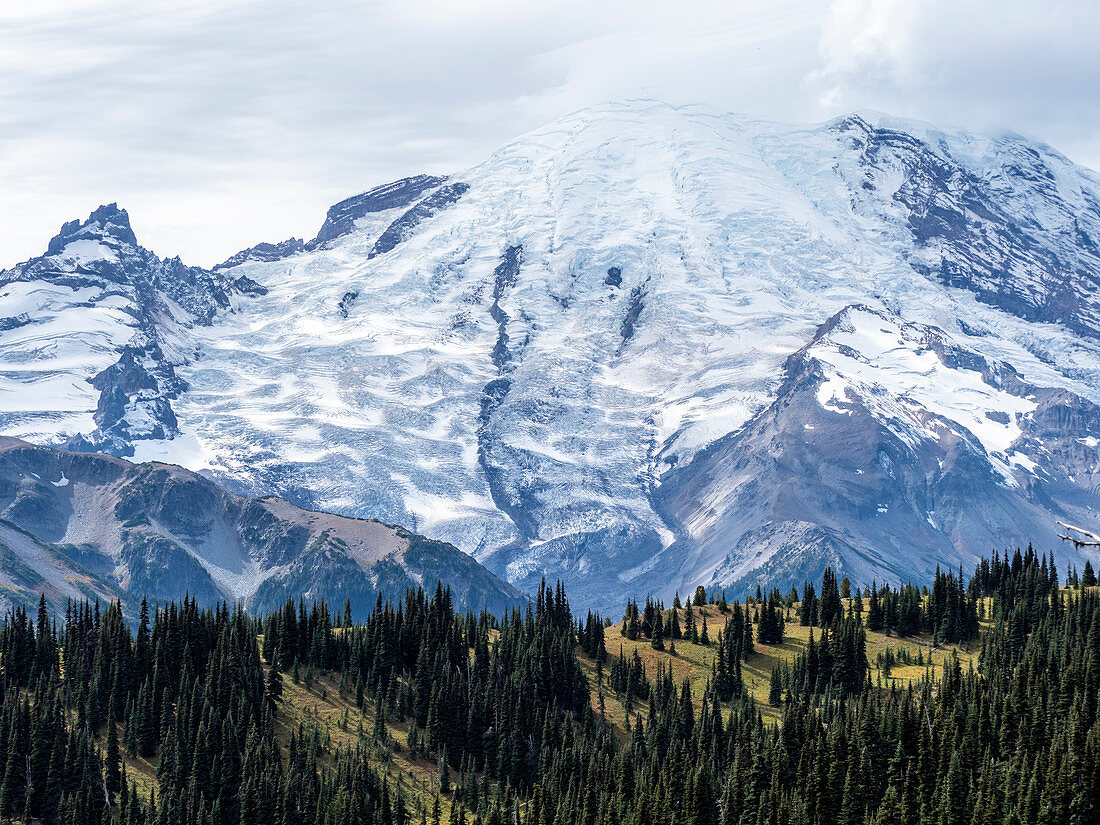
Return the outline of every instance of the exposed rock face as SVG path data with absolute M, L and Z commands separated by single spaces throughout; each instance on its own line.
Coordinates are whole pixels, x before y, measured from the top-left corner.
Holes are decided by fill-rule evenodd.
M 306 245 L 301 239 L 291 238 L 278 243 L 270 243 L 264 242 L 240 251 L 231 256 L 221 263 L 213 267 L 214 271 L 229 269 L 243 264 L 256 262 L 267 263 L 280 260 L 305 251 Z
M 442 185 L 446 178 L 425 175 L 418 175 L 380 186 L 337 203 L 329 209 L 322 227 L 311 243 L 311 247 L 319 246 L 354 231 L 358 219 L 370 214 L 406 207 L 426 192 Z
M 379 236 L 370 254 L 371 258 L 391 251 L 415 230 L 420 223 L 431 218 L 441 211 L 457 201 L 470 187 L 461 181 L 443 186 L 423 199 L 398 218 Z
M 388 242 L 394 245 L 421 220 L 453 202 L 464 191 L 463 184 L 454 184 L 436 192 L 445 182 L 447 178 L 421 174 L 382 185 L 343 200 L 329 208 L 325 220 L 316 236 L 308 242 L 293 237 L 278 243 L 264 242 L 240 251 L 214 267 L 215 272 L 252 263 L 273 263 L 326 245 L 371 224 L 371 218 L 378 215 L 387 215 L 406 208 L 423 197 L 423 201 L 397 220 L 389 230 Z
M 1050 548 L 1055 518 L 1100 523 L 1096 489 L 1100 436 L 1094 425 L 1100 394 L 1100 178 L 1040 144 L 1012 135 L 980 136 L 867 114 L 804 129 L 660 104 L 630 103 L 585 110 L 523 137 L 448 180 L 420 175 L 334 205 L 317 240 L 248 254 L 235 266 L 209 274 L 149 263 L 152 303 L 141 303 L 85 240 L 128 248 L 123 223 L 108 214 L 65 233 L 48 265 L 16 268 L 0 284 L 1 381 L 0 426 L 13 435 L 168 460 L 201 470 L 250 495 L 276 493 L 302 506 L 383 519 L 456 544 L 520 587 L 560 577 L 581 605 L 755 579 L 798 584 L 829 562 L 858 581 L 925 577 L 929 566 L 969 564 L 975 555 L 1029 541 Z M 1083 560 L 1069 548 L 1054 544 L 1062 562 Z M 61 325 L 65 330 L 52 350 L 40 342 Z
M 1049 535 L 1053 511 L 1067 518 L 1087 518 L 1096 502 L 1096 458 L 1086 445 L 1100 437 L 1100 407 L 1075 395 L 1029 385 L 1012 368 L 950 345 L 938 331 L 906 324 L 864 307 L 849 307 L 824 324 L 812 342 L 788 360 L 785 380 L 773 402 L 737 433 L 718 441 L 663 479 L 659 499 L 671 521 L 684 525 L 687 536 L 671 549 L 664 575 L 686 580 L 740 584 L 771 583 L 785 588 L 820 575 L 827 564 L 846 571 L 854 580 L 923 578 L 946 560 L 971 566 L 989 549 L 1015 546 L 1021 536 Z
M 132 609 L 143 595 L 159 600 L 178 599 L 187 593 L 206 605 L 224 599 L 243 602 L 262 612 L 279 607 L 289 595 L 326 598 L 336 607 L 348 598 L 360 616 L 371 609 L 378 594 L 399 598 L 409 586 L 433 587 L 439 579 L 452 588 L 459 607 L 503 609 L 522 602 L 519 593 L 452 546 L 373 520 L 360 520 L 303 510 L 277 498 L 246 499 L 230 494 L 207 479 L 174 466 L 159 464 L 135 465 L 114 457 L 57 451 L 0 436 L 0 555 L 5 560 L 0 578 L 0 602 L 34 602 L 40 589 L 56 604 L 67 598 L 122 598 Z
M 970 168 L 948 149 L 894 128 L 874 127 L 856 115 L 838 123 L 835 128 L 858 158 L 860 187 L 874 194 L 884 187 L 893 207 L 900 207 L 915 244 L 914 267 L 946 284 L 974 292 L 980 300 L 1029 320 L 1061 324 L 1093 338 L 1100 334 L 1100 251 L 1095 234 L 1100 207 L 1093 191 L 1064 192 L 1064 159 L 1039 146 L 1032 146 L 1022 140 L 1005 141 L 999 153 L 999 168 L 992 170 Z

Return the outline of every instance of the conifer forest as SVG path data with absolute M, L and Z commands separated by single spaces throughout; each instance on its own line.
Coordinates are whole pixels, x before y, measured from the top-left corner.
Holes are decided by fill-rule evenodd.
M 751 825 L 1048 823 L 1086 825 L 1100 821 L 1100 598 L 1092 568 L 1059 576 L 1052 559 L 1028 549 L 983 560 L 966 580 L 961 571 L 942 571 L 925 584 L 855 586 L 831 573 L 786 595 L 772 590 L 737 601 L 701 588 L 670 603 L 630 601 L 613 617 L 574 614 L 563 586 L 542 585 L 526 609 L 501 616 L 457 612 L 448 588 L 411 589 L 400 602 L 382 601 L 366 617 L 320 602 L 288 601 L 282 609 L 257 617 L 229 605 L 201 610 L 193 600 L 142 605 L 139 616 L 125 616 L 121 604 L 70 603 L 63 613 L 15 608 L 5 616 L 0 641 L 0 821 L 49 825 L 403 825 L 410 823 L 569 825 Z

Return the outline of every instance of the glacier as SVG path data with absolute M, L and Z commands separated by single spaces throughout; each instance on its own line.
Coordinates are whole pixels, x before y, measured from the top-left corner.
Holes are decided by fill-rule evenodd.
M 456 545 L 520 588 L 560 577 L 581 602 L 760 580 L 787 588 L 831 564 L 859 582 L 904 579 L 1030 541 L 1051 543 L 1055 517 L 1095 524 L 1100 386 L 1100 178 L 1039 142 L 1010 134 L 980 136 L 865 112 L 811 127 L 778 124 L 701 108 L 633 100 L 585 109 L 511 142 L 478 165 L 441 179 L 417 175 L 334 205 L 317 239 L 257 245 L 209 272 L 158 259 L 104 217 L 68 227 L 45 256 L 0 273 L 0 432 L 21 438 L 181 464 L 249 495 L 276 493 L 302 506 L 387 521 Z M 1080 552 L 1066 547 L 1058 558 L 1080 563 Z

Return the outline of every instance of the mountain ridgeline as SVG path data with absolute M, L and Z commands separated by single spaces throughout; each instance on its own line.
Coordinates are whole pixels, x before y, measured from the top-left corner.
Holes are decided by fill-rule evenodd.
M 289 594 L 312 594 L 350 603 L 357 612 L 368 612 L 379 595 L 398 596 L 411 586 L 446 581 L 459 608 L 501 610 L 524 602 L 524 596 L 453 546 L 374 520 L 353 519 L 301 509 L 278 497 L 244 498 L 229 493 L 207 478 L 175 466 L 155 463 L 137 464 L 106 455 L 53 450 L 0 436 L 0 605 L 34 605 L 42 592 L 57 610 L 73 599 L 122 600 L 128 618 L 134 619 L 143 594 L 158 601 L 179 600 L 189 595 L 203 608 L 227 599 L 263 613 L 280 606 Z
M 70 603 L 62 615 L 14 609 L 0 628 L 0 818 L 21 823 L 195 825 L 472 824 L 723 825 L 766 823 L 871 825 L 1005 823 L 1093 823 L 1100 814 L 1100 602 L 1091 565 L 1064 588 L 1050 560 L 1029 550 L 981 561 L 968 583 L 948 571 L 925 586 L 855 588 L 829 571 L 820 583 L 785 597 L 775 591 L 738 603 L 700 588 L 686 605 L 628 602 L 622 623 L 573 615 L 564 588 L 541 585 L 532 604 L 503 615 L 457 611 L 449 590 L 409 590 L 402 602 L 380 600 L 362 623 L 353 623 L 351 608 L 292 601 L 260 618 L 221 605 L 201 610 L 193 600 L 141 608 L 135 630 L 116 604 Z M 766 702 L 740 677 L 786 646 L 785 637 L 806 639 L 772 667 Z M 683 668 L 696 650 L 708 651 L 709 675 L 701 683 Z M 342 708 L 342 716 L 320 716 L 317 706 Z M 920 664 L 901 682 L 898 672 L 909 661 Z

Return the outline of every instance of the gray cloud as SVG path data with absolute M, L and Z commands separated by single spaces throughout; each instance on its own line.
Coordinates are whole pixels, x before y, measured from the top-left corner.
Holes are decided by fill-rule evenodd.
M 1054 11 L 1018 1 L 868 0 L 626 2 L 393 0 L 125 2 L 102 0 L 53 0 L 0 13 L 0 261 L 5 265 L 39 252 L 60 223 L 113 199 L 129 208 L 139 239 L 158 251 L 208 265 L 253 242 L 314 233 L 328 203 L 405 173 L 454 171 L 481 159 L 501 143 L 572 110 L 602 100 L 641 96 L 713 106 L 783 120 L 816 120 L 865 106 L 949 124 L 1035 133 L 1079 160 L 1099 162 L 1097 60 L 1089 41 L 1098 33 L 1097 14 L 1086 3 L 1068 2 Z

